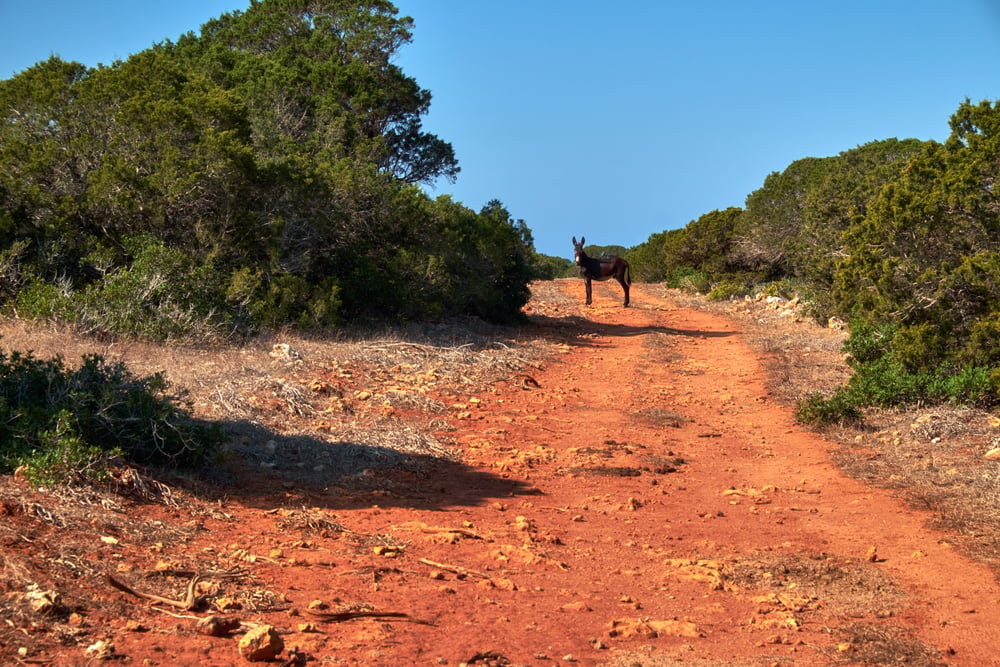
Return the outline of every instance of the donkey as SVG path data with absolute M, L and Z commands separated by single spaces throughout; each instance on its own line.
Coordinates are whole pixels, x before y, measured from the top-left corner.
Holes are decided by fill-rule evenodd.
M 628 262 L 622 258 L 598 259 L 588 257 L 584 250 L 585 236 L 578 243 L 574 235 L 572 239 L 574 247 L 574 254 L 575 262 L 580 270 L 580 275 L 584 279 L 586 288 L 586 305 L 592 305 L 592 280 L 604 281 L 613 278 L 624 288 L 624 307 L 628 307 L 630 302 L 631 271 Z

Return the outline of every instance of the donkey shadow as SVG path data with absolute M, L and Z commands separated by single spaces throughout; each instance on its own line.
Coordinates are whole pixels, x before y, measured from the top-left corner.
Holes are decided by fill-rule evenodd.
M 600 342 L 600 338 L 619 338 L 658 334 L 670 336 L 692 338 L 724 338 L 737 335 L 737 331 L 723 331 L 677 328 L 659 325 L 646 325 L 640 326 L 624 324 L 599 322 L 577 315 L 555 317 L 539 314 L 531 314 L 530 319 L 532 332 L 540 333 L 547 338 L 574 346 L 596 348 L 608 347 L 608 343 Z

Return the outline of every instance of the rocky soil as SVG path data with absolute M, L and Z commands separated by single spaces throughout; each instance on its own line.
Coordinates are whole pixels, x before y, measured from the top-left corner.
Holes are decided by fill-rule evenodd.
M 739 318 L 686 307 L 657 286 L 633 286 L 633 307 L 622 309 L 617 286 L 595 285 L 595 304 L 585 308 L 579 280 L 538 284 L 527 310 L 532 323 L 519 329 L 403 332 L 365 340 L 282 340 L 232 350 L 103 349 L 104 353 L 133 357 L 191 388 L 198 414 L 223 421 L 234 437 L 229 457 L 204 474 L 122 470 L 114 488 L 33 490 L 14 476 L 0 482 L 0 662 L 28 664 L 228 665 L 261 661 L 290 665 L 662 665 L 995 664 L 1000 591 L 992 571 L 956 549 L 956 536 L 928 527 L 933 515 L 907 504 L 900 494 L 850 479 L 832 460 L 843 446 L 803 429 L 767 374 L 768 357 L 749 348 Z M 842 379 L 843 366 L 832 362 L 841 332 L 818 330 L 816 386 Z M 39 331 L 33 343 L 71 349 L 60 335 Z

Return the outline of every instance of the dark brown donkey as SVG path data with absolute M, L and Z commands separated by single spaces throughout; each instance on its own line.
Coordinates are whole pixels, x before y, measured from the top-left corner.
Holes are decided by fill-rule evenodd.
M 586 292 L 586 304 L 590 305 L 592 301 L 592 280 L 604 281 L 613 278 L 624 288 L 624 306 L 628 308 L 630 301 L 630 294 L 631 274 L 630 267 L 627 261 L 621 258 L 597 259 L 588 257 L 584 250 L 585 238 L 581 237 L 579 243 L 573 236 L 575 262 L 580 270 L 581 277 L 585 280 Z

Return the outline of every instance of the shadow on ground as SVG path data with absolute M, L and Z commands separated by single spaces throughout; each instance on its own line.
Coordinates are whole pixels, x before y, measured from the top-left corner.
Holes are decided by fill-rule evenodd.
M 737 331 L 721 331 L 682 329 L 657 325 L 641 326 L 594 321 L 578 315 L 570 315 L 558 317 L 535 314 L 530 317 L 531 329 L 546 337 L 558 338 L 558 342 L 585 347 L 599 347 L 603 345 L 595 341 L 595 337 L 605 337 L 610 338 L 639 336 L 657 333 L 672 336 L 699 338 L 721 338 L 736 335 Z
M 188 484 L 189 490 L 203 496 L 223 495 L 251 507 L 270 508 L 277 506 L 306 504 L 327 509 L 348 509 L 374 506 L 438 510 L 458 506 L 473 506 L 520 496 L 539 495 L 539 491 L 526 483 L 472 468 L 450 457 L 446 450 L 434 451 L 416 441 L 410 451 L 348 440 L 330 440 L 308 435 L 282 435 L 251 422 L 224 422 L 223 427 L 233 438 L 226 462 L 214 471 Z

